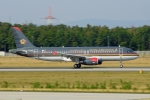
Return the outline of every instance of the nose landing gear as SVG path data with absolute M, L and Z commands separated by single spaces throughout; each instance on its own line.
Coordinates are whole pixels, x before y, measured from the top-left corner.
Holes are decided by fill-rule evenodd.
M 122 60 L 120 60 L 120 68 L 123 68 Z
M 123 68 L 123 65 L 121 63 L 120 68 Z

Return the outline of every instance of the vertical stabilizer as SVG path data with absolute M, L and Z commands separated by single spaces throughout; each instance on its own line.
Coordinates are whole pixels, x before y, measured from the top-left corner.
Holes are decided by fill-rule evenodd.
M 27 38 L 23 33 L 18 27 L 12 27 L 12 29 L 13 33 L 16 46 L 16 48 L 21 48 L 30 47 L 34 47 L 34 46 Z

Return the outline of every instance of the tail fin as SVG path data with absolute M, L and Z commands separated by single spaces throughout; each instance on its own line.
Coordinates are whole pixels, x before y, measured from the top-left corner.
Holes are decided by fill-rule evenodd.
M 16 48 L 20 48 L 29 47 L 34 47 L 34 46 L 27 38 L 23 33 L 18 27 L 12 27 L 12 30 L 14 35 L 15 45 L 16 43 Z

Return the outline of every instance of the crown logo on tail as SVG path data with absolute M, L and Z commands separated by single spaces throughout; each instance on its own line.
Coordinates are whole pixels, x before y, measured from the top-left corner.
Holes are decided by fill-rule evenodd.
M 27 41 L 25 39 L 21 39 L 20 42 L 20 44 L 26 44 Z

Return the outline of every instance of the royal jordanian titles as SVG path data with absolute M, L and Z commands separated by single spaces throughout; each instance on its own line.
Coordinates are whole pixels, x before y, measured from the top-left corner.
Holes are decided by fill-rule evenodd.
M 139 57 L 140 56 L 131 49 L 126 47 L 37 47 L 32 44 L 26 37 L 21 30 L 17 27 L 12 27 L 12 29 L 16 46 L 16 49 L 12 49 L 8 51 L 10 52 L 19 55 L 23 56 L 37 59 L 41 60 L 52 61 L 68 61 L 75 62 L 74 67 L 75 68 L 80 68 L 82 64 L 85 65 L 97 65 L 102 64 L 103 61 L 119 61 L 120 63 L 120 68 L 123 68 L 122 61 L 131 60 L 135 59 Z

